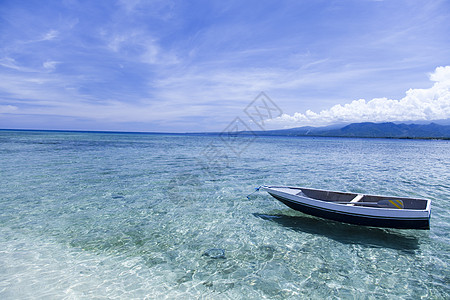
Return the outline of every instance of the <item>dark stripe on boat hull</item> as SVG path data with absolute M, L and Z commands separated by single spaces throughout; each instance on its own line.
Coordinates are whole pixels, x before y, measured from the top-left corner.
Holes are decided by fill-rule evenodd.
M 309 206 L 301 203 L 295 202 L 269 192 L 273 197 L 293 209 L 307 214 L 323 218 L 347 223 L 359 225 L 390 228 L 409 229 L 430 229 L 429 219 L 419 219 L 415 220 L 407 219 L 395 219 L 391 218 L 387 219 L 374 217 L 373 218 L 360 216 L 322 209 L 318 207 Z

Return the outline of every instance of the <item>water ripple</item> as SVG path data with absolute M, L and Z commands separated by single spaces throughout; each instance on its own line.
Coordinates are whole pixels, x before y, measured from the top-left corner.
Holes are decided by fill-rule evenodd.
M 153 298 L 275 299 L 322 298 L 449 298 L 450 226 L 449 208 L 450 183 L 450 143 L 443 141 L 269 137 L 256 139 L 238 158 L 224 145 L 214 158 L 218 164 L 205 165 L 205 146 L 222 143 L 220 138 L 212 136 L 181 136 L 81 133 L 54 133 L 0 132 L 0 139 L 0 295 L 2 299 L 25 298 L 123 298 L 132 299 Z M 368 193 L 431 198 L 432 202 L 431 231 L 400 230 L 360 227 L 307 216 L 289 209 L 262 192 L 248 199 L 244 196 L 261 184 L 294 185 Z M 212 259 L 202 255 L 209 249 L 221 249 L 227 259 Z

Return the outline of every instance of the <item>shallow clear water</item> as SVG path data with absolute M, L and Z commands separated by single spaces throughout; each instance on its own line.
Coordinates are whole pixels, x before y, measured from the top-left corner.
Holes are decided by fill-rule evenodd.
M 0 299 L 39 298 L 77 299 L 120 298 L 290 299 L 303 298 L 393 298 L 416 299 L 422 297 L 444 299 L 450 297 L 450 217 L 448 213 L 450 193 L 450 141 L 266 137 L 221 139 L 217 136 L 181 136 L 161 135 L 0 131 Z M 431 231 L 369 228 L 338 223 L 308 216 L 291 210 L 265 193 L 259 192 L 247 199 L 246 195 L 262 184 L 303 186 L 366 193 L 430 198 L 432 202 Z M 224 249 L 226 258 L 215 258 L 202 254 L 213 248 Z

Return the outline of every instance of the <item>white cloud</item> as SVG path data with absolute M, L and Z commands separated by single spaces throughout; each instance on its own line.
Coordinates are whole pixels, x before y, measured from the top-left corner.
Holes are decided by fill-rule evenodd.
M 21 72 L 30 73 L 38 73 L 42 70 L 39 68 L 26 67 L 19 64 L 15 59 L 8 57 L 3 57 L 5 58 L 0 58 L 0 66 Z M 47 60 L 48 61 L 46 61 L 42 63 L 42 67 L 48 71 L 50 71 L 54 70 L 56 66 L 56 65 L 60 62 Z
M 35 70 L 31 68 L 20 66 L 13 58 L 7 57 L 3 57 L 5 58 L 0 58 L 0 66 L 10 69 L 11 69 L 23 72 L 34 72 Z
M 20 69 L 19 65 L 18 67 L 15 60 L 11 58 L 7 57 L 0 59 L 0 66 L 7 68 L 13 69 L 20 70 Z
M 338 104 L 329 109 L 318 112 L 318 113 L 308 110 L 304 113 L 297 112 L 292 115 L 284 114 L 278 118 L 268 121 L 273 126 L 293 127 L 310 125 L 313 126 L 320 126 L 338 123 L 365 122 L 413 121 L 434 120 L 450 118 L 450 66 L 436 68 L 434 72 L 430 75 L 430 80 L 435 82 L 431 88 L 425 89 L 409 89 L 406 93 L 405 97 L 399 100 L 395 100 L 386 98 L 375 98 L 371 100 L 359 99 L 343 105 Z
M 53 40 L 54 39 L 59 35 L 59 32 L 55 30 L 51 30 L 49 31 L 42 37 L 41 41 Z
M 107 48 L 111 51 L 119 54 L 128 59 L 136 60 L 142 63 L 161 65 L 171 65 L 179 62 L 177 56 L 169 51 L 163 51 L 163 50 L 158 43 L 157 39 L 148 34 L 148 33 L 137 30 L 129 30 L 129 31 L 114 35 L 111 38 L 107 30 L 102 30 L 101 33 L 106 40 Z
M 16 106 L 8 105 L 0 105 L 0 114 L 3 113 L 10 113 L 17 110 L 18 108 Z
M 56 61 L 46 61 L 43 63 L 43 67 L 48 70 L 51 71 L 55 69 L 57 64 L 59 63 Z

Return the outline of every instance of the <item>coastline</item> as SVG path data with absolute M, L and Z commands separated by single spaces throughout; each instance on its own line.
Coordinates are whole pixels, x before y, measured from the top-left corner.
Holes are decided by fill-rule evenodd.
M 357 135 L 344 135 L 310 134 L 287 134 L 273 133 L 270 131 L 258 131 L 252 132 L 248 131 L 228 132 L 186 132 L 182 133 L 172 132 L 144 132 L 122 131 L 108 131 L 102 130 L 98 131 L 92 130 L 60 130 L 52 129 L 54 130 L 44 129 L 6 129 L 0 128 L 0 132 L 31 132 L 40 133 L 38 132 L 47 133 L 83 133 L 106 134 L 127 134 L 150 135 L 161 135 L 184 136 L 220 136 L 225 134 L 235 137 L 253 135 L 251 136 L 284 137 L 302 137 L 325 138 L 355 138 L 359 139 L 363 138 L 374 139 L 389 139 L 412 140 L 450 140 L 450 136 L 433 137 L 429 136 L 385 136 L 381 135 L 377 136 Z

